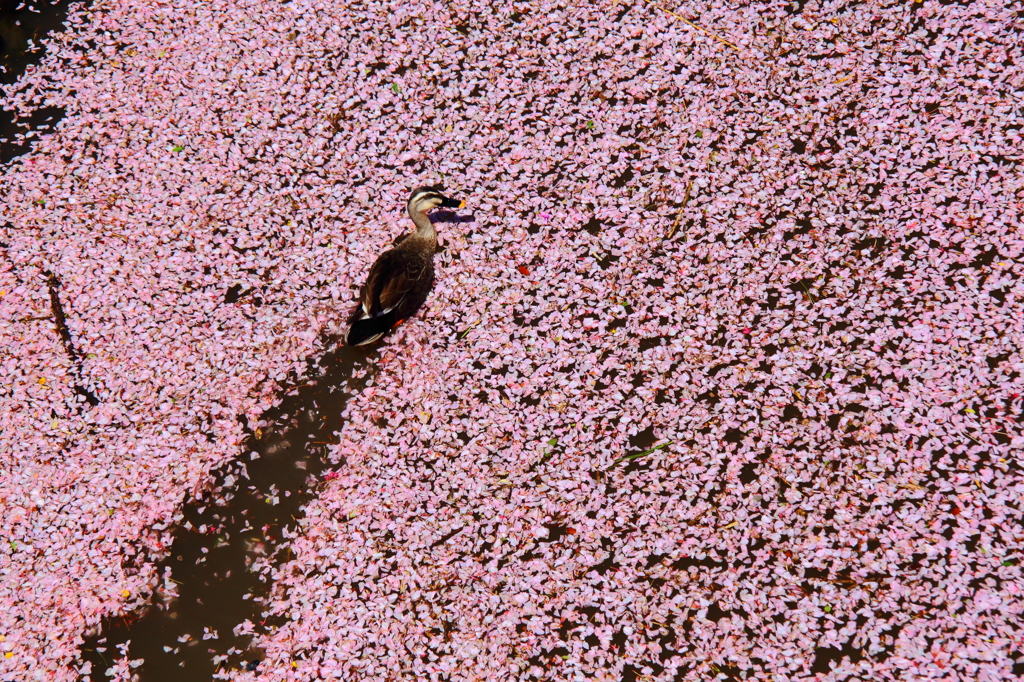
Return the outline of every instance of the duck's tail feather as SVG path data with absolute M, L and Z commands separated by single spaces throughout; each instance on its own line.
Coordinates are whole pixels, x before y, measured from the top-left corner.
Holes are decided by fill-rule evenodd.
M 386 334 L 395 326 L 396 318 L 394 310 L 382 315 L 354 320 L 351 325 L 346 335 L 345 340 L 346 345 L 351 346 L 365 345 L 376 341 Z

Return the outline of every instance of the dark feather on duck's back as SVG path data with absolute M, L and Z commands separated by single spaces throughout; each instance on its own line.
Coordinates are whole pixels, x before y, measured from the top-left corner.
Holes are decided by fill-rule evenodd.
M 393 248 L 386 251 L 377 258 L 360 293 L 359 301 L 350 319 L 350 328 L 345 338 L 348 345 L 361 345 L 375 341 L 416 312 L 426 300 L 434 282 L 433 256 L 438 246 L 436 230 L 426 214 L 429 210 L 443 206 L 453 208 L 463 206 L 463 202 L 448 198 L 435 186 L 422 186 L 413 190 L 407 205 L 410 216 L 418 229 L 395 240 Z

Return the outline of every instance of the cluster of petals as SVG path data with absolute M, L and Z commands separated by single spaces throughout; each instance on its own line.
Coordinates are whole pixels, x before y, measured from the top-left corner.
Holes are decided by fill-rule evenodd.
M 1024 312 L 1021 147 L 1024 32 L 1012 2 L 646 2 L 399 2 L 110 0 L 73 14 L 69 33 L 49 42 L 49 56 L 6 93 L 9 108 L 65 107 L 66 117 L 0 178 L 0 368 L 0 605 L 0 679 L 75 679 L 80 637 L 104 617 L 145 604 L 184 496 L 208 487 L 212 469 L 240 455 L 246 431 L 323 348 L 324 332 L 336 331 L 375 255 L 408 227 L 402 206 L 411 186 L 439 182 L 467 204 L 464 222 L 442 224 L 437 284 L 427 308 L 380 347 L 372 381 L 348 401 L 330 475 L 290 541 L 289 561 L 259 565 L 275 583 L 267 611 L 284 624 L 255 638 L 266 658 L 257 671 L 223 670 L 231 680 L 418 679 L 428 680 L 1004 679 L 1024 666 L 1022 553 Z M 54 325 L 53 291 L 59 292 L 74 349 Z M 130 646 L 110 676 L 131 679 Z

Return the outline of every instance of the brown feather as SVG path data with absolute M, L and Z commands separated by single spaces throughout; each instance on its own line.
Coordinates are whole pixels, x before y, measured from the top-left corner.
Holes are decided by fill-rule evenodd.
M 361 300 L 362 307 L 373 317 L 399 305 L 423 274 L 423 267 L 414 272 L 410 272 L 410 266 L 415 267 L 415 263 L 409 263 L 397 257 L 393 249 L 382 254 L 372 267 L 362 293 Z

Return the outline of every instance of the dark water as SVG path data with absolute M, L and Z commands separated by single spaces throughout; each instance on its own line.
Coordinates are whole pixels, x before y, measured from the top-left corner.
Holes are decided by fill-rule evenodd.
M 37 63 L 46 53 L 40 41 L 52 32 L 62 30 L 72 0 L 61 0 L 54 2 L 47 0 L 0 0 L 0 67 L 0 86 L 15 82 L 29 65 Z M 55 107 L 45 108 L 37 112 L 20 126 L 16 124 L 12 113 L 0 108 L 0 164 L 4 164 L 30 150 L 31 136 L 27 139 L 17 136 L 50 129 L 64 116 L 64 110 Z
M 161 573 L 168 569 L 177 586 L 178 598 L 164 599 L 157 594 L 145 613 L 112 618 L 82 648 L 83 659 L 92 663 L 92 674 L 84 679 L 106 680 L 105 671 L 117 656 L 116 645 L 131 639 L 129 657 L 146 659 L 136 671 L 143 682 L 211 680 L 216 670 L 257 665 L 263 652 L 249 649 L 250 638 L 234 636 L 232 629 L 249 618 L 261 633 L 278 623 L 264 621 L 262 600 L 270 587 L 248 568 L 254 559 L 264 554 L 279 562 L 289 558 L 281 552 L 283 533 L 295 531 L 303 512 L 301 507 L 316 496 L 322 484 L 324 471 L 331 465 L 323 457 L 341 424 L 340 414 L 348 397 L 371 381 L 373 353 L 343 347 L 321 359 L 314 367 L 315 381 L 290 390 L 282 403 L 264 416 L 237 460 L 218 474 L 212 500 L 188 500 L 184 506 L 185 522 L 175 533 L 169 557 L 158 566 Z M 203 640 L 204 627 L 217 632 L 217 638 Z M 259 454 L 256 460 L 250 459 L 250 450 Z

